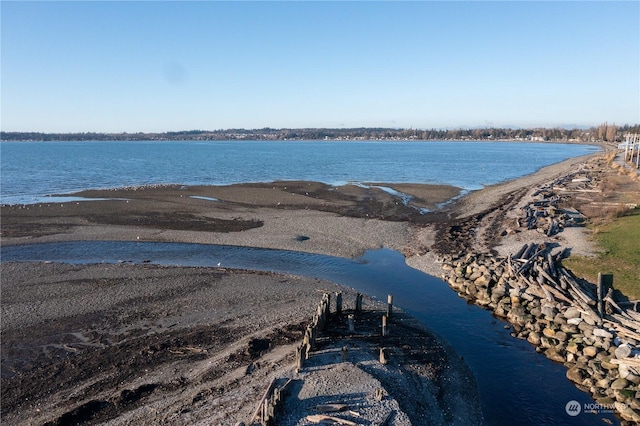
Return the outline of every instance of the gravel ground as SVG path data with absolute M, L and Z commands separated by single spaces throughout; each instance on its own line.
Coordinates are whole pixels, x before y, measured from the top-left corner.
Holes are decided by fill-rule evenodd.
M 444 419 L 455 400 L 465 424 L 482 422 L 472 375 L 458 357 L 425 329 L 410 327 L 397 336 L 405 346 L 415 346 L 424 358 L 416 359 L 398 356 L 387 366 L 382 366 L 373 355 L 372 343 L 357 339 L 334 342 L 334 348 L 350 344 L 350 362 L 335 363 L 330 344 L 312 354 L 309 366 L 297 373 L 294 368 L 294 352 L 323 292 L 343 291 L 346 311 L 356 294 L 327 281 L 286 275 L 210 268 L 184 268 L 143 265 L 76 265 L 37 263 L 2 263 L 2 417 L 5 424 L 73 424 L 85 421 L 91 424 L 234 424 L 238 421 L 248 422 L 258 401 L 272 378 L 296 379 L 286 410 L 286 424 L 305 424 L 304 417 L 312 412 L 309 400 L 350 400 L 361 424 L 371 424 L 390 410 L 396 412 L 397 424 L 410 424 L 418 415 Z M 406 413 L 406 406 L 413 405 L 401 389 L 423 389 L 420 394 L 432 403 L 421 410 Z M 385 400 L 370 404 L 377 388 L 385 389 Z M 377 309 L 382 305 L 367 299 L 365 309 Z M 400 347 L 400 340 L 385 343 L 391 347 Z M 408 317 L 405 324 L 414 324 Z

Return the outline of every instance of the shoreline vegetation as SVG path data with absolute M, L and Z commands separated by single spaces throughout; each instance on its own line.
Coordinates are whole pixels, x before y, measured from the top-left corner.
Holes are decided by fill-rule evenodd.
M 326 370 L 293 370 L 294 352 L 322 294 L 342 291 L 350 299 L 354 292 L 323 281 L 290 276 L 215 268 L 169 268 L 146 265 L 72 265 L 2 263 L 2 382 L 3 418 L 10 421 L 56 424 L 70 419 L 100 421 L 184 424 L 213 419 L 224 424 L 246 419 L 275 375 L 292 378 L 311 400 L 345 383 L 328 371 L 342 370 L 351 384 L 365 388 L 376 379 L 389 394 L 398 417 L 415 421 L 425 415 L 442 420 L 440 424 L 480 424 L 473 377 L 443 343 L 429 362 L 417 363 L 407 356 L 391 362 L 394 377 L 407 379 L 398 388 L 384 387 L 385 370 L 369 355 L 353 365 L 370 365 L 369 370 L 347 368 L 330 356 L 341 351 L 328 345 L 323 356 L 332 358 Z M 557 293 L 552 303 L 544 291 L 526 291 L 505 274 L 504 259 L 523 259 L 522 245 L 570 250 L 572 255 L 593 256 L 597 249 L 587 237 L 587 228 L 570 226 L 567 216 L 590 221 L 622 214 L 621 205 L 640 204 L 640 180 L 612 167 L 613 153 L 607 152 L 562 161 L 528 176 L 473 192 L 425 215 L 418 208 L 431 208 L 458 195 L 458 188 L 423 185 L 402 186 L 384 183 L 385 187 L 413 196 L 411 206 L 400 202 L 391 194 L 374 187 L 346 186 L 332 189 L 316 182 L 280 182 L 219 187 L 150 187 L 84 192 L 77 196 L 111 200 L 1 207 L 3 244 L 99 239 L 191 242 L 284 248 L 353 258 L 368 249 L 384 247 L 402 251 L 409 265 L 437 277 L 446 274 L 446 280 L 460 295 L 510 320 L 516 337 L 525 338 L 548 356 L 568 367 L 567 377 L 599 403 L 613 405 L 624 421 L 640 421 L 639 395 L 640 377 L 634 356 L 640 346 L 640 330 L 622 332 L 611 325 L 599 324 L 585 306 L 567 306 Z M 421 411 L 403 410 L 402 387 L 442 397 Z M 551 209 L 537 217 L 536 226 L 528 227 L 529 209 L 537 210 L 544 190 L 553 191 Z M 434 377 L 433 371 L 448 372 L 462 386 L 444 389 Z M 310 414 L 302 399 L 292 401 L 291 415 L 298 420 Z M 464 394 L 467 405 L 462 416 L 452 417 L 447 408 Z M 415 331 L 409 347 L 431 336 L 428 331 Z M 615 191 L 605 189 L 615 180 Z M 553 222 L 561 214 L 565 222 Z M 377 302 L 368 301 L 375 311 Z
M 482 141 L 518 141 L 551 142 L 593 143 L 602 142 L 622 142 L 626 133 L 640 133 L 640 124 L 617 126 L 613 124 L 604 123 L 594 127 L 561 127 L 547 128 L 543 127 L 527 128 L 498 128 L 494 127 L 445 129 L 362 128 L 283 128 L 198 130 L 158 132 L 116 133 L 90 132 L 58 133 L 34 132 L 0 132 L 0 141 L 151 141 L 210 140 L 214 141 L 243 140 L 365 140 Z

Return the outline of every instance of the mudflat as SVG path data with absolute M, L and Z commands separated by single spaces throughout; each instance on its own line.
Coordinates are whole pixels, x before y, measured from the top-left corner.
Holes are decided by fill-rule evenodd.
M 120 424 L 233 424 L 251 421 L 254 408 L 271 379 L 292 377 L 298 397 L 290 398 L 282 422 L 305 424 L 305 416 L 313 410 L 299 392 L 312 395 L 309 400 L 344 398 L 338 381 L 347 381 L 362 397 L 360 402 L 351 401 L 353 410 L 360 408 L 360 421 L 381 421 L 387 408 L 395 410 L 396 424 L 411 424 L 427 417 L 458 424 L 482 423 L 473 376 L 450 347 L 406 315 L 396 326 L 396 342 L 385 342 L 395 361 L 384 366 L 377 361 L 377 349 L 371 340 L 327 338 L 309 370 L 296 371 L 294 353 L 323 293 L 343 292 L 345 301 L 355 299 L 355 291 L 313 278 L 219 268 L 179 268 L 144 264 L 82 265 L 4 262 L 2 266 L 2 387 L 3 421 L 15 424 L 65 424 L 82 422 Z M 401 249 L 408 240 L 410 217 L 421 219 L 420 209 L 432 209 L 460 192 L 456 187 L 397 186 L 392 192 L 384 185 L 333 187 L 312 182 L 280 182 L 219 187 L 148 187 L 86 192 L 76 195 L 96 200 L 2 207 L 2 244 L 17 244 L 77 240 L 118 240 L 177 241 L 282 248 L 354 257 L 369 248 L 386 247 Z M 350 346 L 351 362 L 334 362 L 330 343 Z M 387 397 L 376 410 L 373 393 L 384 387 Z M 370 317 L 380 304 L 367 298 L 365 310 Z M 392 193 L 412 191 L 409 203 Z M 332 382 L 337 396 L 325 391 Z M 335 367 L 343 371 L 338 377 L 332 373 Z M 368 372 L 362 365 L 375 365 Z M 324 385 L 314 384 L 321 376 Z

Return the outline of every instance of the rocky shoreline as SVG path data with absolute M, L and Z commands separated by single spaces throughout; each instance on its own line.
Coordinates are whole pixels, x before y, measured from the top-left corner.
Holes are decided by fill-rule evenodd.
M 453 254 L 444 254 L 440 259 L 443 270 L 442 279 L 463 298 L 490 311 L 495 315 L 508 321 L 513 329 L 512 336 L 526 340 L 547 357 L 567 367 L 567 378 L 594 399 L 596 407 L 614 410 L 625 420 L 635 424 L 640 423 L 640 318 L 636 303 L 614 299 L 611 289 L 606 292 L 601 283 L 595 284 L 575 277 L 563 267 L 561 261 L 572 248 L 551 238 L 567 228 L 582 225 L 585 218 L 576 209 L 563 207 L 562 198 L 573 188 L 591 183 L 595 177 L 579 170 L 532 189 L 530 197 L 521 201 L 514 221 L 503 223 L 502 235 L 506 236 L 516 234 L 521 227 L 542 238 L 541 242 L 525 243 L 520 249 L 504 256 L 494 250 L 464 251 Z
M 628 320 L 607 316 L 604 321 L 584 302 L 580 303 L 576 292 L 562 291 L 557 287 L 547 289 L 537 278 L 543 276 L 542 272 L 525 276 L 510 268 L 510 262 L 534 260 L 535 264 L 542 264 L 549 252 L 543 243 L 535 247 L 541 247 L 532 258 L 518 257 L 503 258 L 481 253 L 471 254 L 459 259 L 447 258 L 442 267 L 449 272 L 441 276 L 460 296 L 493 312 L 497 316 L 505 319 L 513 326 L 512 336 L 526 340 L 552 360 L 563 364 L 568 368 L 567 377 L 580 389 L 589 393 L 600 406 L 612 406 L 626 420 L 640 423 L 640 361 L 636 356 L 639 352 L 638 317 L 625 309 L 619 314 Z M 595 292 L 594 288 L 587 288 L 585 292 Z

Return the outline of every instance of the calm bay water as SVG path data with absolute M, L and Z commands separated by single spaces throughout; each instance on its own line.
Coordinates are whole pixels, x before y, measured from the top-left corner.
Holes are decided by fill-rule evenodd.
M 1 203 L 38 203 L 41 197 L 54 194 L 67 194 L 86 189 L 109 188 L 155 184 L 226 184 L 248 182 L 270 182 L 276 180 L 307 180 L 339 185 L 350 182 L 375 182 L 449 184 L 469 190 L 527 175 L 549 164 L 597 151 L 597 147 L 587 145 L 531 143 L 479 142 L 299 141 L 145 142 L 4 142 L 0 143 Z

